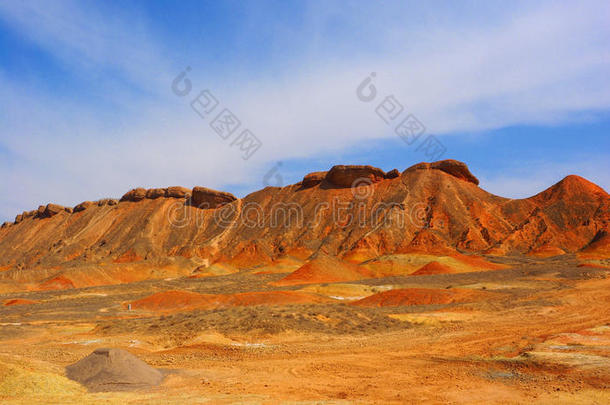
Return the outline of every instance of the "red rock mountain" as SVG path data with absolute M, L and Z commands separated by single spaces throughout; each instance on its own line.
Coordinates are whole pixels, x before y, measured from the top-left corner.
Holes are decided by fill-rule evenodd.
M 14 223 L 5 223 L 0 230 L 0 279 L 56 283 L 58 272 L 75 268 L 90 269 L 104 279 L 131 280 L 131 274 L 120 265 L 129 265 L 152 274 L 162 268 L 164 273 L 221 263 L 241 268 L 267 264 L 286 256 L 305 258 L 318 254 L 363 260 L 390 253 L 452 254 L 456 252 L 503 255 L 516 253 L 546 256 L 578 252 L 607 254 L 609 242 L 610 197 L 603 189 L 578 176 L 569 176 L 541 193 L 527 199 L 509 199 L 493 195 L 478 187 L 478 180 L 463 163 L 452 160 L 417 164 L 399 173 L 395 170 L 387 173 L 370 166 L 337 166 L 326 172 L 316 172 L 305 176 L 304 181 L 284 187 L 268 187 L 238 200 L 231 194 L 204 188 L 133 189 L 120 199 L 81 203 L 72 209 L 52 204 L 18 215 Z

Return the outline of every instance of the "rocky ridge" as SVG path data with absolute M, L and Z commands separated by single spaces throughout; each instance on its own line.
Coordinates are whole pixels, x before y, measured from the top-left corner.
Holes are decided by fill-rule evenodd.
M 569 176 L 541 193 L 526 199 L 509 199 L 493 195 L 478 187 L 478 181 L 463 162 L 447 160 L 414 165 L 400 173 L 367 166 L 336 166 L 325 172 L 316 172 L 306 175 L 302 182 L 284 187 L 268 187 L 238 199 L 230 193 L 199 187 L 191 189 L 176 187 L 131 190 L 118 200 L 85 201 L 72 208 L 51 204 L 18 215 L 14 223 L 4 223 L 0 232 L 0 279 L 51 279 L 64 270 L 91 266 L 109 277 L 130 278 L 120 266 L 141 266 L 149 272 L 152 266 L 175 269 L 207 267 L 216 263 L 242 268 L 264 265 L 290 255 L 304 258 L 321 253 L 357 263 L 387 254 L 477 254 L 496 255 L 519 254 L 549 256 L 580 252 L 592 255 L 605 255 L 608 251 L 608 225 L 610 221 L 610 198 L 603 189 L 578 176 Z

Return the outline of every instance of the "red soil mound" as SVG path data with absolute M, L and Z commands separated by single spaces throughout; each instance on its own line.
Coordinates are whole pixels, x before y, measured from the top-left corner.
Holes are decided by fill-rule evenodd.
M 62 275 L 57 276 L 52 278 L 43 282 L 43 283 L 39 284 L 38 289 L 41 290 L 57 290 L 72 289 L 77 288 L 72 281 L 66 277 Z
M 483 298 L 485 294 L 475 291 L 463 289 L 459 290 L 451 289 L 405 288 L 407 289 L 396 289 L 387 291 L 370 296 L 354 302 L 351 305 L 371 307 L 396 306 L 424 305 L 445 304 L 464 302 L 472 302 L 477 301 Z
M 435 261 L 432 261 L 423 266 L 419 269 L 410 275 L 418 276 L 416 275 L 423 275 L 444 274 L 450 274 L 454 272 L 451 267 L 441 264 Z
M 253 292 L 222 295 L 206 294 L 202 294 L 185 291 L 167 291 L 153 294 L 153 295 L 131 302 L 132 309 L 140 309 L 152 311 L 168 311 L 191 310 L 196 308 L 203 309 L 211 309 L 224 307 L 241 306 L 268 305 L 280 305 L 314 303 L 326 302 L 330 300 L 320 296 L 301 292 L 288 291 Z
M 4 305 L 6 306 L 21 305 L 25 305 L 34 304 L 38 302 L 36 301 L 26 299 L 22 299 L 16 298 L 17 299 L 12 299 L 4 301 Z
M 355 264 L 344 262 L 328 256 L 320 256 L 308 262 L 292 273 L 282 279 L 271 284 L 281 286 L 320 283 L 351 281 L 372 277 L 374 276 L 369 270 Z

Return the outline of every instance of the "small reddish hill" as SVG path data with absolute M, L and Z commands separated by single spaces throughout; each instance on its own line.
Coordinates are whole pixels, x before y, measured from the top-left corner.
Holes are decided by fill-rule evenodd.
M 195 309 L 209 309 L 238 306 L 273 305 L 282 305 L 316 303 L 329 302 L 327 298 L 314 294 L 295 291 L 276 291 L 254 292 L 231 294 L 202 294 L 186 291 L 166 291 L 156 293 L 150 296 L 131 302 L 131 308 L 135 309 L 160 312 L 164 312 L 187 311 Z
M 39 284 L 37 290 L 59 290 L 72 289 L 76 288 L 73 282 L 68 278 L 62 275 L 58 275 Z
M 607 198 L 607 193 L 600 187 L 584 178 L 576 175 L 569 175 L 560 181 L 546 190 L 530 198 L 532 200 L 542 205 L 546 205 L 550 203 L 561 201 L 566 201 L 575 202 L 579 201 L 586 202 L 596 201 L 599 199 Z
M 355 264 L 341 261 L 325 255 L 321 255 L 308 262 L 292 273 L 280 280 L 271 284 L 281 286 L 306 284 L 339 282 L 359 280 L 373 276 L 370 271 Z
M 419 269 L 411 274 L 414 276 L 423 275 L 446 274 L 450 274 L 454 272 L 452 268 L 446 265 L 444 265 L 435 261 L 432 261 L 423 266 Z
M 485 298 L 487 294 L 476 291 L 464 289 L 438 289 L 416 288 L 406 288 L 404 289 L 395 289 L 375 294 L 352 303 L 351 305 L 370 307 L 399 306 L 424 305 L 447 304 L 453 303 L 474 302 Z

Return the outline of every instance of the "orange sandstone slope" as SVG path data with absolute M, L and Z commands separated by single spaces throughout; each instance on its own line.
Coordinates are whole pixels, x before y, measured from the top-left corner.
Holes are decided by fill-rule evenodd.
M 400 173 L 395 170 L 387 173 L 371 166 L 336 166 L 329 171 L 308 174 L 302 182 L 284 187 L 267 187 L 238 200 L 230 194 L 202 188 L 133 189 L 119 200 L 88 201 L 70 209 L 52 204 L 18 215 L 14 223 L 4 224 L 0 230 L 0 278 L 35 284 L 86 266 L 103 281 L 121 273 L 130 280 L 139 278 L 128 274 L 146 268 L 146 278 L 171 268 L 175 275 L 221 261 L 240 268 L 273 263 L 277 258 L 288 255 L 303 257 L 317 253 L 340 257 L 353 262 L 360 262 L 383 254 L 419 252 L 437 254 L 471 253 L 552 255 L 582 251 L 608 253 L 609 196 L 603 189 L 578 176 L 569 176 L 534 197 L 514 200 L 495 196 L 478 187 L 478 181 L 463 162 L 445 161 L 417 164 Z M 62 282 L 69 285 L 70 275 Z

